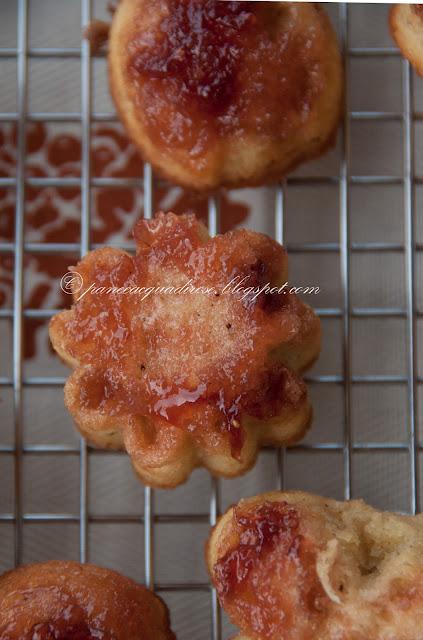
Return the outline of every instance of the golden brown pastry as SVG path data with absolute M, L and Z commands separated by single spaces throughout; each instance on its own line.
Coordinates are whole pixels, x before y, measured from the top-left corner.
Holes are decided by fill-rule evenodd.
M 423 5 L 419 4 L 396 4 L 391 7 L 390 14 L 390 26 L 391 34 L 397 45 L 406 59 L 414 66 L 419 75 L 423 76 Z
M 222 604 L 232 620 L 243 631 L 237 640 L 419 640 L 423 637 L 423 515 L 413 517 L 378 511 L 361 501 L 341 502 L 299 492 L 273 492 L 242 501 L 223 516 L 211 534 L 207 549 L 208 568 Z
M 152 220 L 140 220 L 135 229 L 137 252 L 135 258 L 117 249 L 101 249 L 91 252 L 74 268 L 83 279 L 83 288 L 74 292 L 74 307 L 52 318 L 50 335 L 54 348 L 64 361 L 75 369 L 65 385 L 65 402 L 82 434 L 94 445 L 105 448 L 126 448 L 137 472 L 145 482 L 154 486 L 172 487 L 184 481 L 195 466 L 204 466 L 217 475 L 236 476 L 253 466 L 259 446 L 290 444 L 301 438 L 310 422 L 311 408 L 306 387 L 299 374 L 309 366 L 318 355 L 320 344 L 320 322 L 311 309 L 290 293 L 266 292 L 267 283 L 282 288 L 287 280 L 287 255 L 280 245 L 263 234 L 238 229 L 211 239 L 205 226 L 192 215 L 161 214 Z
M 88 564 L 83 565 L 75 562 L 52 561 L 47 563 L 28 565 L 7 573 L 0 577 L 0 640 L 175 640 L 175 636 L 170 629 L 168 611 L 163 601 L 150 591 L 116 572 Z
M 129 134 L 147 160 L 162 174 L 174 182 L 196 190 L 207 190 L 222 186 L 239 187 L 276 181 L 300 163 L 320 155 L 334 144 L 340 115 L 342 95 L 342 69 L 336 37 L 324 9 L 313 3 L 269 2 L 228 2 L 217 0 L 121 0 L 113 19 L 110 40 L 109 66 L 111 91 L 121 118 Z

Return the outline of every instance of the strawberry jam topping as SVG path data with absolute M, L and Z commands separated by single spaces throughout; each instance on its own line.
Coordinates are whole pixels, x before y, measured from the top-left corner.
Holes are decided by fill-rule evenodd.
M 113 636 L 109 633 L 93 627 L 86 621 L 86 615 L 81 607 L 76 605 L 72 605 L 64 601 L 62 610 L 60 615 L 54 616 L 50 621 L 36 624 L 21 640 L 115 640 Z
M 133 72 L 151 78 L 174 78 L 181 89 L 181 98 L 185 101 L 196 99 L 205 111 L 219 115 L 228 105 L 236 92 L 236 73 L 240 63 L 243 49 L 242 44 L 243 36 L 256 24 L 256 18 L 251 8 L 251 4 L 246 2 L 219 2 L 208 0 L 202 2 L 192 1 L 168 0 L 168 13 L 161 23 L 160 34 L 153 48 L 146 48 L 136 52 L 131 61 Z
M 316 543 L 309 538 L 302 522 L 303 517 L 297 509 L 285 502 L 266 502 L 256 505 L 241 504 L 234 508 L 231 538 L 237 540 L 213 567 L 213 581 L 221 601 L 232 620 L 249 637 L 270 640 L 311 640 L 319 637 L 318 626 L 325 615 L 329 602 L 316 573 Z
M 244 511 L 239 507 L 234 508 L 234 520 L 239 539 L 237 547 L 229 551 L 214 567 L 215 582 L 218 593 L 221 598 L 233 593 L 238 587 L 244 583 L 264 553 L 272 551 L 277 545 L 282 547 L 285 554 L 292 557 L 298 555 L 300 540 L 298 533 L 299 520 L 296 511 L 288 506 L 287 502 L 277 503 L 266 502 L 255 509 Z
M 102 639 L 106 637 L 104 634 L 97 632 L 92 633 L 87 625 L 83 623 L 75 625 L 68 625 L 65 623 L 59 627 L 56 623 L 44 623 L 35 626 L 23 640 L 89 640 Z
M 245 437 L 243 421 L 246 415 L 265 420 L 279 414 L 286 406 L 296 408 L 305 399 L 305 385 L 298 376 L 271 357 L 272 351 L 314 320 L 314 315 L 292 295 L 275 294 L 275 302 L 269 301 L 271 294 L 228 291 L 223 290 L 234 279 L 247 278 L 243 286 L 259 287 L 278 278 L 284 272 L 286 257 L 282 247 L 265 236 L 245 231 L 237 231 L 210 239 L 204 237 L 205 229 L 192 216 L 161 215 L 153 220 L 139 222 L 135 231 L 138 249 L 135 257 L 111 250 L 100 250 L 88 256 L 76 267 L 84 282 L 84 289 L 77 295 L 82 296 L 66 319 L 63 330 L 67 350 L 82 365 L 87 365 L 80 384 L 79 408 L 98 411 L 109 416 L 149 416 L 156 426 L 171 424 L 189 432 L 200 445 L 218 448 L 229 444 L 233 457 L 240 456 Z M 183 287 L 187 282 L 199 290 L 195 292 L 158 292 L 157 287 Z M 138 287 L 138 293 L 129 293 L 131 287 Z
M 127 80 L 133 90 L 137 111 L 153 141 L 165 150 L 179 148 L 188 149 L 190 161 L 200 169 L 207 161 L 207 152 L 225 136 L 262 135 L 283 141 L 297 122 L 307 118 L 322 87 L 321 48 L 325 46 L 315 20 L 299 20 L 292 6 L 267 2 L 239 2 L 214 0 L 148 0 L 140 4 L 140 13 L 126 43 L 127 59 Z

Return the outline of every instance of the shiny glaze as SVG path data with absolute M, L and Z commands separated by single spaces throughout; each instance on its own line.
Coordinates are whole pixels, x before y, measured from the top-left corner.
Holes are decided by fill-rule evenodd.
M 90 564 L 83 565 L 75 562 L 54 561 L 24 566 L 0 576 L 0 640 L 176 640 L 170 628 L 166 608 L 152 592 L 119 574 Z
M 234 517 L 239 538 L 239 542 L 237 546 L 226 554 L 214 567 L 214 573 L 218 594 L 222 599 L 232 593 L 246 580 L 264 552 L 271 551 L 278 545 L 283 545 L 285 553 L 294 558 L 298 557 L 298 551 L 300 540 L 298 533 L 298 516 L 295 510 L 288 507 L 287 503 L 264 503 L 256 509 L 242 512 L 242 508 L 236 507 L 234 513 Z
M 42 621 L 35 623 L 27 633 L 22 634 L 15 629 L 6 629 L 5 636 L 1 635 L 2 639 L 9 640 L 19 637 L 19 640 L 115 640 L 114 635 L 102 629 L 101 616 L 95 622 L 88 612 L 93 604 L 87 601 L 88 610 L 76 604 L 73 604 L 69 595 L 54 587 L 49 589 L 31 589 L 24 593 L 24 599 L 38 599 L 43 600 L 43 594 L 47 602 L 52 594 L 60 605 L 55 608 L 61 612 L 53 615 L 46 621 L 46 615 L 40 612 L 39 616 Z
M 93 640 L 98 638 L 102 639 L 106 637 L 103 633 L 95 632 L 92 634 L 88 626 L 84 623 L 74 625 L 70 625 L 66 623 L 51 622 L 47 623 L 37 624 L 22 640 Z
M 221 601 L 232 620 L 246 634 L 254 639 L 279 640 L 308 640 L 316 637 L 316 628 L 321 622 L 329 602 L 318 579 L 315 568 L 316 556 L 316 545 L 308 537 L 301 524 L 301 514 L 286 502 L 266 502 L 252 505 L 240 505 L 234 508 L 232 525 L 235 541 L 215 565 L 213 569 L 213 581 Z
M 238 230 L 209 240 L 200 237 L 205 231 L 193 217 L 169 215 L 138 223 L 135 232 L 138 250 L 134 258 L 120 252 L 114 254 L 98 252 L 79 264 L 77 269 L 86 282 L 106 287 L 181 286 L 190 281 L 196 286 L 208 287 L 213 293 L 152 294 L 143 300 L 137 295 L 104 295 L 87 294 L 75 306 L 64 327 L 66 348 L 82 365 L 91 365 L 84 375 L 80 389 L 80 404 L 83 409 L 95 409 L 108 415 L 127 416 L 147 415 L 158 425 L 169 422 L 190 432 L 200 443 L 218 438 L 229 441 L 233 456 L 239 456 L 244 439 L 243 418 L 245 414 L 264 419 L 278 415 L 284 406 L 297 406 L 304 398 L 305 386 L 297 376 L 270 358 L 270 351 L 292 336 L 306 317 L 313 321 L 313 315 L 292 295 L 260 295 L 254 300 L 251 295 L 242 300 L 234 294 L 223 292 L 225 286 L 235 277 L 248 277 L 248 285 L 259 286 L 278 277 L 286 260 L 283 248 L 265 236 Z
M 283 141 L 297 121 L 307 118 L 322 88 L 321 65 L 316 44 L 320 35 L 313 24 L 307 24 L 298 29 L 295 8 L 258 2 L 223 2 L 213 0 L 154 0 L 155 9 L 162 17 L 160 21 L 152 20 L 152 26 L 144 18 L 151 9 L 152 0 L 140 4 L 139 31 L 136 24 L 128 39 L 127 77 L 133 88 L 135 100 L 151 138 L 164 149 L 185 148 L 201 164 L 204 155 L 221 138 L 228 135 L 243 136 L 252 133 Z

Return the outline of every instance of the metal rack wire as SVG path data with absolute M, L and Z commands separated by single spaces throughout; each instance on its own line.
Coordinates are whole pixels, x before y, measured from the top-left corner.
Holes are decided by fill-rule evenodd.
M 338 308 L 322 308 L 317 311 L 322 316 L 342 319 L 343 347 L 343 375 L 309 376 L 310 382 L 319 384 L 334 383 L 344 386 L 344 425 L 342 441 L 310 445 L 300 444 L 297 449 L 339 451 L 343 454 L 343 491 L 345 499 L 352 497 L 352 452 L 357 451 L 408 451 L 411 492 L 409 509 L 413 514 L 419 507 L 417 412 L 416 408 L 417 384 L 423 380 L 417 376 L 416 345 L 416 319 L 422 315 L 416 308 L 415 250 L 423 248 L 416 245 L 414 230 L 414 184 L 423 184 L 423 177 L 414 176 L 413 147 L 413 120 L 423 120 L 423 114 L 413 112 L 413 95 L 412 76 L 408 62 L 403 61 L 403 112 L 350 112 L 349 60 L 354 57 L 386 57 L 399 55 L 395 48 L 349 48 L 348 4 L 339 4 L 339 24 L 346 82 L 346 104 L 342 129 L 342 160 L 338 175 L 326 177 L 293 177 L 275 189 L 274 229 L 276 240 L 284 242 L 284 215 L 286 190 L 293 184 L 335 184 L 339 190 L 340 235 L 337 243 L 288 244 L 289 252 L 338 252 L 342 287 L 342 305 Z M 13 377 L 0 377 L 0 385 L 13 387 L 15 439 L 13 447 L 0 446 L 0 453 L 13 454 L 15 461 L 15 493 L 14 512 L 0 514 L 0 521 L 15 522 L 15 561 L 18 565 L 22 559 L 23 522 L 70 521 L 79 523 L 80 561 L 88 560 L 87 530 L 89 522 L 144 522 L 145 583 L 159 591 L 211 591 L 211 636 L 213 640 L 220 640 L 222 636 L 220 612 L 215 592 L 206 584 L 191 583 L 175 584 L 162 584 L 155 581 L 154 562 L 155 526 L 157 522 L 202 522 L 214 525 L 220 511 L 219 481 L 211 479 L 209 514 L 155 515 L 155 493 L 147 487 L 144 491 L 144 516 L 94 516 L 89 513 L 88 470 L 91 453 L 82 439 L 79 447 L 56 445 L 33 445 L 24 447 L 22 433 L 22 391 L 24 386 L 40 387 L 62 385 L 65 379 L 59 377 L 24 377 L 22 362 L 22 335 L 24 317 L 49 318 L 55 311 L 23 308 L 23 262 L 25 252 L 52 254 L 78 252 L 82 255 L 97 245 L 90 245 L 90 190 L 94 187 L 142 186 L 144 194 L 144 216 L 152 217 L 153 181 L 151 167 L 147 164 L 141 179 L 107 178 L 92 178 L 90 163 L 90 137 L 92 122 L 113 121 L 116 114 L 93 113 L 91 57 L 88 42 L 82 41 L 80 48 L 28 48 L 28 0 L 18 0 L 18 33 L 17 48 L 0 48 L 0 59 L 13 58 L 17 59 L 18 108 L 16 113 L 0 113 L 0 122 L 16 121 L 18 130 L 17 171 L 15 178 L 0 178 L 0 187 L 14 187 L 16 191 L 15 243 L 0 242 L 0 253 L 15 253 L 13 309 L 0 309 L 0 317 L 13 318 Z M 22 456 L 38 453 L 51 454 L 73 454 L 79 456 L 80 486 L 79 514 L 29 514 L 23 512 L 22 493 Z M 397 382 L 407 384 L 408 442 L 353 443 L 351 425 L 351 388 L 356 383 L 392 384 Z M 405 376 L 383 375 L 353 376 L 351 364 L 351 320 L 355 317 L 380 317 L 405 317 L 407 329 L 407 371 Z M 24 242 L 25 186 L 78 186 L 81 190 L 81 243 L 28 243 Z M 404 187 L 405 244 L 383 242 L 371 243 L 352 243 L 350 231 L 350 188 L 351 184 L 396 184 Z M 25 176 L 25 138 L 26 122 L 79 122 L 82 129 L 82 170 L 80 178 L 38 178 Z M 405 284 L 406 308 L 354 308 L 351 303 L 350 255 L 354 252 L 377 252 L 392 251 L 404 253 L 406 268 Z M 28 113 L 27 98 L 28 62 L 29 58 L 78 58 L 81 65 L 81 109 L 79 113 Z M 404 167 L 402 177 L 382 175 L 376 176 L 351 175 L 350 125 L 352 120 L 400 121 L 403 126 Z M 219 203 L 217 199 L 209 199 L 209 228 L 213 235 L 219 231 Z M 276 451 L 279 473 L 278 486 L 283 488 L 285 481 L 285 451 Z M 85 26 L 91 19 L 91 0 L 81 0 L 81 25 Z

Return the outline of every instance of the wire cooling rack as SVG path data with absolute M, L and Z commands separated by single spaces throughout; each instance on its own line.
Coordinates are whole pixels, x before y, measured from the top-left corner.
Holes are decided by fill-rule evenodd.
M 388 451 L 405 453 L 408 457 L 405 482 L 408 488 L 408 505 L 403 509 L 414 513 L 419 507 L 417 404 L 418 385 L 423 379 L 418 376 L 416 339 L 418 318 L 423 315 L 417 311 L 416 253 L 423 248 L 415 240 L 415 185 L 423 183 L 423 178 L 414 176 L 413 139 L 414 120 L 423 120 L 423 114 L 415 112 L 413 98 L 413 78 L 408 62 L 402 62 L 402 111 L 352 111 L 350 101 L 351 61 L 399 57 L 395 47 L 351 47 L 349 40 L 349 5 L 337 5 L 340 43 L 344 57 L 346 107 L 340 134 L 342 155 L 338 174 L 327 176 L 295 175 L 274 189 L 274 236 L 281 244 L 286 240 L 290 255 L 311 253 L 321 255 L 335 253 L 339 258 L 341 301 L 340 306 L 318 308 L 321 318 L 339 318 L 342 326 L 342 364 L 340 374 L 309 375 L 310 386 L 338 385 L 343 390 L 342 413 L 342 436 L 338 441 L 302 443 L 294 451 L 338 451 L 342 457 L 342 494 L 345 499 L 354 498 L 352 457 L 356 451 L 374 454 Z M 190 579 L 179 582 L 165 582 L 155 579 L 155 559 L 162 551 L 157 546 L 157 524 L 214 525 L 221 510 L 221 481 L 211 479 L 208 513 L 157 513 L 155 509 L 155 491 L 144 488 L 144 509 L 142 515 L 91 515 L 89 496 L 89 463 L 93 454 L 82 439 L 78 448 L 68 445 L 27 445 L 23 442 L 23 388 L 32 387 L 41 395 L 47 387 L 63 385 L 62 377 L 24 376 L 22 344 L 24 318 L 50 318 L 54 311 L 24 308 L 24 257 L 26 252 L 53 255 L 76 252 L 83 255 L 90 250 L 91 190 L 96 187 L 143 187 L 144 215 L 151 218 L 153 211 L 154 184 L 151 167 L 146 163 L 142 179 L 110 178 L 93 178 L 90 164 L 91 132 L 93 123 L 114 121 L 115 113 L 94 112 L 92 96 L 93 72 L 89 44 L 82 40 L 80 48 L 56 48 L 30 47 L 28 37 L 30 0 L 17 0 L 17 48 L 0 48 L 0 67 L 5 59 L 17 60 L 17 112 L 0 113 L 0 121 L 18 123 L 16 177 L 0 179 L 0 187 L 13 187 L 16 192 L 15 243 L 0 242 L 0 254 L 14 254 L 14 287 L 13 308 L 0 310 L 0 317 L 13 319 L 13 374 L 0 379 L 1 386 L 13 388 L 14 426 L 14 445 L 1 446 L 0 453 L 14 458 L 14 497 L 13 512 L 0 514 L 0 521 L 14 524 L 14 564 L 20 564 L 23 556 L 25 523 L 72 522 L 79 526 L 79 557 L 82 562 L 89 560 L 88 529 L 90 523 L 141 523 L 144 531 L 144 578 L 147 585 L 166 596 L 174 592 L 188 594 L 199 591 L 210 594 L 211 623 L 209 628 L 212 640 L 222 639 L 222 621 L 216 595 L 207 582 L 196 582 Z M 22 475 L 25 457 L 38 454 L 59 456 L 70 454 L 79 456 L 79 513 L 27 513 L 24 508 Z M 80 244 L 68 243 L 29 243 L 25 241 L 25 189 L 29 187 L 80 187 L 82 200 Z M 52 178 L 26 177 L 25 163 L 26 151 L 25 135 L 27 122 L 79 123 L 82 136 L 82 165 L 80 177 Z M 356 375 L 352 367 L 353 346 L 351 326 L 354 318 L 402 318 L 405 322 L 406 374 Z M 351 238 L 351 185 L 400 185 L 403 195 L 404 242 L 353 242 Z M 401 385 L 406 387 L 404 414 L 407 421 L 406 438 L 399 441 L 355 441 L 352 429 L 352 391 L 355 384 L 379 389 L 383 385 Z M 290 243 L 286 235 L 286 201 L 291 187 L 332 184 L 338 189 L 339 241 Z M 352 304 L 351 262 L 354 253 L 397 253 L 404 257 L 404 307 L 357 307 Z M 81 96 L 80 112 L 35 112 L 28 109 L 28 60 L 79 59 Z M 397 122 L 402 126 L 402 175 L 354 175 L 351 167 L 352 121 Z M 274 488 L 286 486 L 287 451 L 276 451 L 278 473 L 273 483 Z M 219 232 L 219 199 L 213 198 L 209 200 L 208 216 L 210 233 Z M 87 25 L 93 16 L 91 0 L 81 0 L 81 26 Z M 197 640 L 196 633 L 185 628 L 178 636 Z

